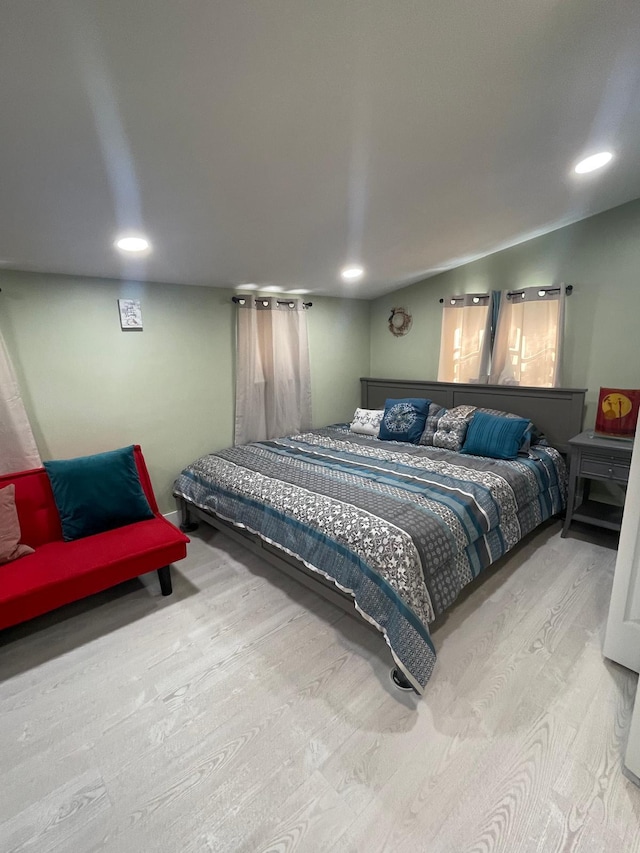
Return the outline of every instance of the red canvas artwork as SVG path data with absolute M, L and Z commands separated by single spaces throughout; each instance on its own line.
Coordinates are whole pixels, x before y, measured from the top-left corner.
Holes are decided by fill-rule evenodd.
M 623 438 L 633 438 L 636 428 L 640 406 L 640 390 L 601 388 L 599 398 L 596 419 L 595 432 L 599 434 Z

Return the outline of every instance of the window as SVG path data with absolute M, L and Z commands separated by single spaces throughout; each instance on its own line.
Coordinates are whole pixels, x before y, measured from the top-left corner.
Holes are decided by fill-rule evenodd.
M 281 436 L 307 429 L 311 426 L 311 394 L 309 357 L 306 315 L 303 304 L 298 300 L 280 300 L 261 297 L 255 300 L 247 297 L 243 302 L 238 301 L 236 351 L 236 399 L 235 444 L 242 444 Z
M 492 298 L 490 294 L 468 294 L 470 295 L 449 297 L 445 302 L 443 309 L 438 381 L 462 383 L 487 383 L 488 373 L 490 355 L 491 333 Z
M 553 288 L 530 288 L 506 294 L 501 304 L 492 356 L 490 383 L 501 384 L 546 387 L 557 387 L 560 383 L 560 362 L 564 325 L 564 311 L 565 297 L 564 286 Z

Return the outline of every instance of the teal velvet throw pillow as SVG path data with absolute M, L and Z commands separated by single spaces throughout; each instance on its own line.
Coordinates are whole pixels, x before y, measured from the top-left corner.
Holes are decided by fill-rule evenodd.
M 522 443 L 526 432 L 530 426 L 530 421 L 522 418 L 500 416 L 476 411 L 468 427 L 462 453 L 501 459 L 515 459 Z
M 134 457 L 134 445 L 121 449 L 73 459 L 43 462 L 50 480 L 55 502 L 60 515 L 64 541 L 70 541 L 154 517 L 141 485 Z

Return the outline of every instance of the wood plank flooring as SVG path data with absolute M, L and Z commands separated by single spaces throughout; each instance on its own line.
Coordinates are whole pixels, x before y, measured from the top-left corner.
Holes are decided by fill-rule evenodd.
M 224 536 L 204 530 L 193 536 L 188 558 L 174 569 L 174 596 L 162 598 L 153 574 L 0 634 L 0 851 L 90 853 L 241 851 L 491 853 L 640 852 L 640 791 L 620 772 L 637 676 L 601 658 L 601 647 L 616 554 L 614 535 L 576 526 L 567 540 L 560 539 L 560 523 L 550 523 L 530 537 L 461 599 L 433 633 L 439 660 L 423 699 L 397 692 L 389 682 L 390 656 L 379 634 L 279 573 Z

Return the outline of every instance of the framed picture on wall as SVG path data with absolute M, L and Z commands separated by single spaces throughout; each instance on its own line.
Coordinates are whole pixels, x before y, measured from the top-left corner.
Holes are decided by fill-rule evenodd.
M 141 304 L 139 300 L 123 299 L 118 299 L 118 303 L 121 327 L 122 331 L 143 331 L 143 326 L 141 308 Z
M 601 388 L 600 391 L 596 419 L 595 432 L 601 435 L 613 437 L 632 439 L 635 434 L 640 406 L 640 389 L 629 389 Z

